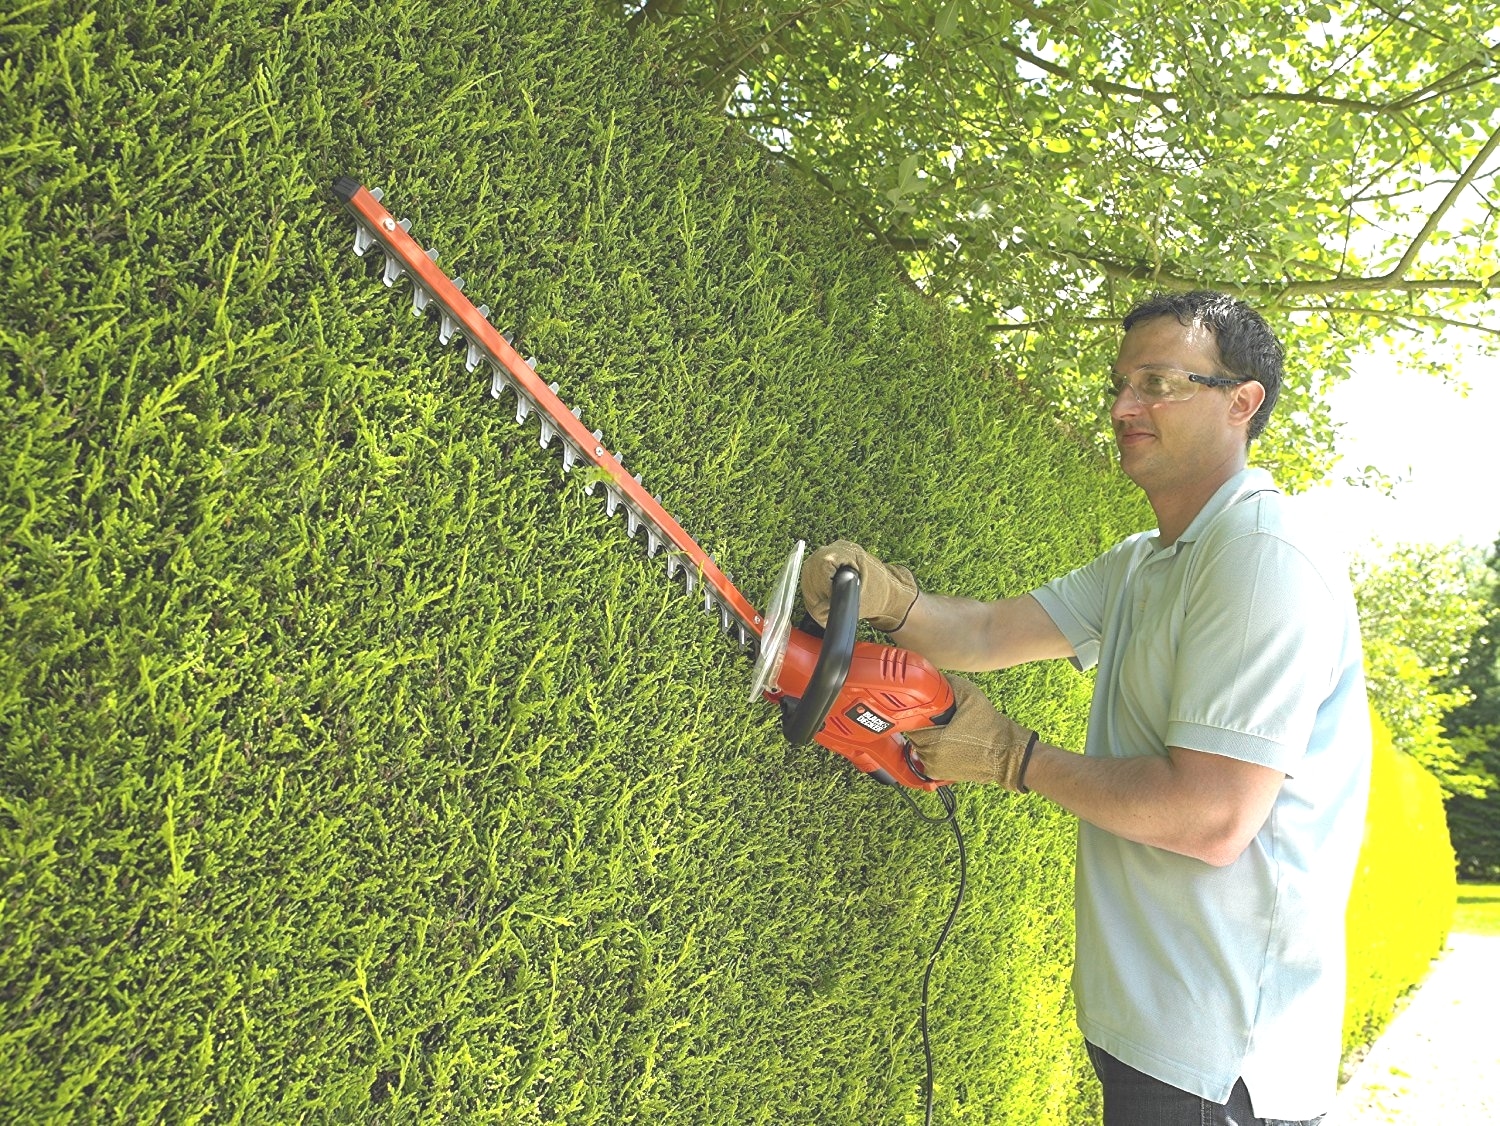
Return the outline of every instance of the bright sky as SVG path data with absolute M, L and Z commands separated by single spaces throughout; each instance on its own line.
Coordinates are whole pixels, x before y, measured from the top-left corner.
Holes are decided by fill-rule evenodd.
M 1492 545 L 1500 534 L 1500 360 L 1465 356 L 1454 367 L 1458 381 L 1469 385 L 1467 396 L 1457 387 L 1427 375 L 1401 372 L 1392 356 L 1370 356 L 1360 361 L 1353 376 L 1334 390 L 1330 400 L 1335 419 L 1344 423 L 1339 448 L 1344 456 L 1332 475 L 1336 480 L 1372 465 L 1399 482 L 1390 498 L 1373 489 L 1336 485 L 1310 490 L 1302 499 L 1351 551 L 1373 556 L 1399 542 L 1447 543 L 1459 540 L 1483 549 Z

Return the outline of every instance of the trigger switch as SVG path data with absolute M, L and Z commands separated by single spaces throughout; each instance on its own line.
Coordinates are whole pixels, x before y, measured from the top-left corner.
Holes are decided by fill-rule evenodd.
M 929 782 L 936 781 L 927 775 L 913 753 L 912 744 L 908 741 L 903 749 L 903 755 L 907 766 L 917 778 Z

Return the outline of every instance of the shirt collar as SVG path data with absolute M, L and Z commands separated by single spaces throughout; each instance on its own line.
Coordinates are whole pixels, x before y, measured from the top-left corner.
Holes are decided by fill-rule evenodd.
M 1231 506 L 1258 493 L 1267 492 L 1280 493 L 1268 470 L 1248 466 L 1230 478 L 1214 493 L 1176 541 L 1178 545 L 1196 540 L 1215 518 Z

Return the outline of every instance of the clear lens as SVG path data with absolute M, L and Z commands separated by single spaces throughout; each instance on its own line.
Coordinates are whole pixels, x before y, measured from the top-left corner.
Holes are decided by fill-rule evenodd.
M 1109 386 L 1109 406 L 1113 404 L 1128 386 L 1138 402 L 1147 407 L 1162 403 L 1180 401 L 1192 398 L 1200 388 L 1188 376 L 1187 372 L 1179 372 L 1174 369 L 1147 369 L 1136 370 L 1127 378 L 1115 374 L 1111 376 Z

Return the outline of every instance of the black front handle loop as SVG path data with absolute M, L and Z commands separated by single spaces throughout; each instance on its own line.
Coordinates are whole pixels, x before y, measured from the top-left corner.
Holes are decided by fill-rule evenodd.
M 832 579 L 830 609 L 817 662 L 802 697 L 798 700 L 784 699 L 782 710 L 783 735 L 793 745 L 802 745 L 810 741 L 822 727 L 847 678 L 853 654 L 859 617 L 860 574 L 854 567 L 846 565 L 839 568 Z

